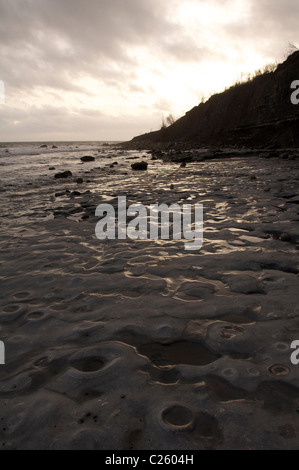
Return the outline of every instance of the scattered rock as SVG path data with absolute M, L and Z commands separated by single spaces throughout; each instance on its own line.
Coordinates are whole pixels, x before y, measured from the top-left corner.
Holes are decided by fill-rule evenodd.
M 54 146 L 53 144 L 52 149 L 57 149 L 58 148 L 55 144 Z
M 55 170 L 56 168 L 52 166 L 48 168 L 50 169 L 48 170 Z
M 83 178 L 79 177 L 76 179 L 76 183 L 78 184 L 82 184 L 83 182 Z
M 45 148 L 49 147 L 45 144 L 44 144 L 39 147 L 41 148 Z
M 84 156 L 79 159 L 83 162 L 91 162 L 95 160 L 95 157 L 91 156 Z
M 138 170 L 143 171 L 147 170 L 148 165 L 149 164 L 143 161 L 141 162 L 139 162 L 132 164 L 131 165 L 132 170 Z
M 55 174 L 55 179 L 67 178 L 72 176 L 72 172 L 68 170 L 66 171 Z
M 165 154 L 160 150 L 153 150 L 155 149 L 148 151 L 147 154 L 151 154 L 151 160 L 156 160 L 161 159 L 163 158 Z

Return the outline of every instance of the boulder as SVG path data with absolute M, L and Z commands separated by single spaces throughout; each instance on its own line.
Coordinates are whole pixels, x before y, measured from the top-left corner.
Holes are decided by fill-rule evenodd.
M 133 170 L 138 170 L 143 171 L 147 170 L 148 164 L 148 163 L 143 161 L 141 162 L 137 162 L 133 164 L 131 164 L 132 171 Z
M 91 156 L 84 156 L 79 159 L 83 162 L 91 162 L 95 160 L 95 157 Z

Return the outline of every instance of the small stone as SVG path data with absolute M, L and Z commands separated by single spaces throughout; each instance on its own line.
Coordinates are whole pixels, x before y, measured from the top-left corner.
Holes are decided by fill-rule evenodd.
M 55 174 L 55 179 L 67 178 L 72 176 L 72 172 L 68 170 L 66 171 Z
M 82 184 L 83 182 L 83 178 L 79 177 L 76 179 L 76 183 L 78 184 Z

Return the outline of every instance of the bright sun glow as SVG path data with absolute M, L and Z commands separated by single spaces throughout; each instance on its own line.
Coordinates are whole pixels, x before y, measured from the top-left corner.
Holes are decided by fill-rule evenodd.
M 190 0 L 189 2 L 183 3 L 179 3 L 175 16 L 176 20 L 184 24 L 188 24 L 188 28 L 196 28 L 200 25 L 206 27 L 217 25 L 231 24 L 232 22 L 244 20 L 248 15 L 250 8 L 249 2 L 246 0 L 240 2 L 240 0 L 235 0 L 229 3 L 225 2 L 222 5 L 212 0 L 209 3 L 196 0 Z

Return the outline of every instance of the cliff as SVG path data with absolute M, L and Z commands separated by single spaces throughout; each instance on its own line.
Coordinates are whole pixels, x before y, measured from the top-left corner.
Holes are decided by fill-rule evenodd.
M 200 104 L 189 111 L 172 125 L 164 129 L 136 137 L 128 143 L 128 147 L 135 148 L 142 147 L 144 148 L 158 144 L 177 143 L 193 144 L 197 146 L 208 146 L 265 147 L 270 145 L 283 148 L 299 147 L 299 105 L 291 104 L 291 83 L 295 80 L 299 80 L 299 50 L 290 55 L 274 72 L 266 73 L 258 76 L 251 81 L 234 86 L 223 92 L 212 96 L 207 102 Z

